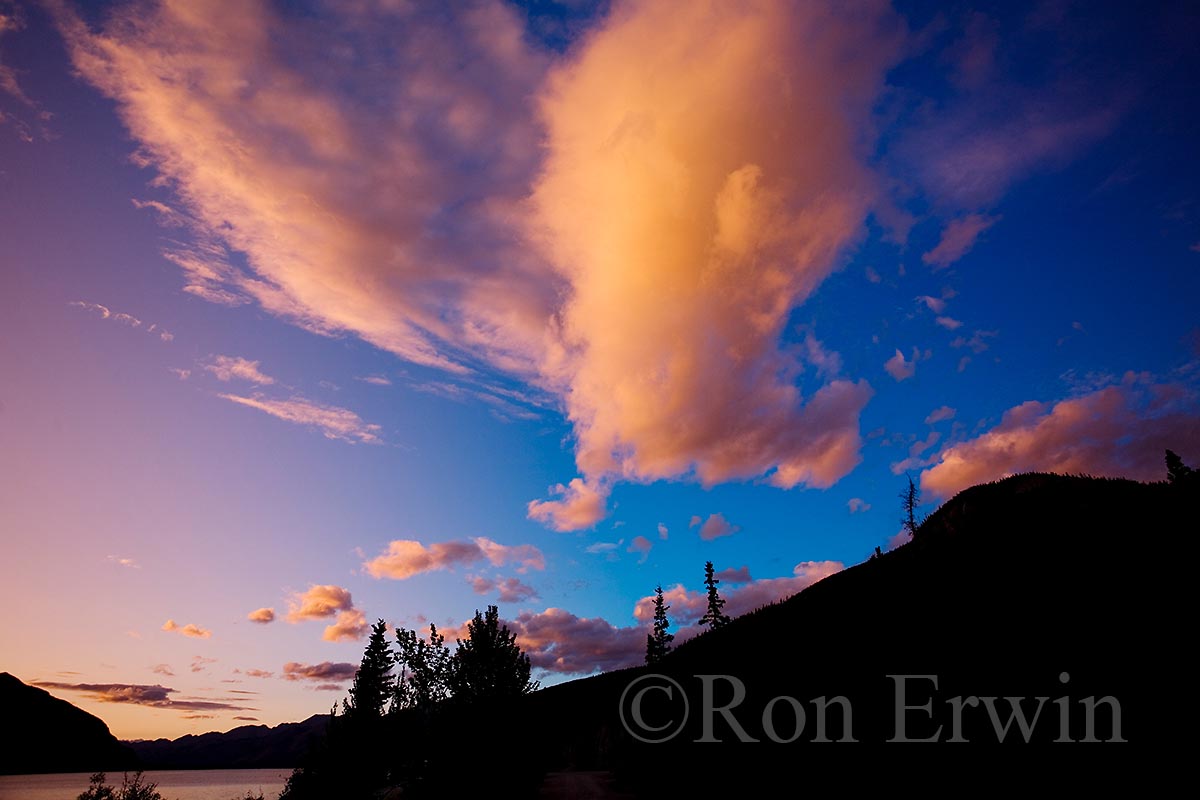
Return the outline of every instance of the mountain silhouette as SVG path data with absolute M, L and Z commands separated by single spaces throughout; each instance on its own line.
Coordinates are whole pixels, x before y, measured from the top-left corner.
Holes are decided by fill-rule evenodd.
M 320 713 L 300 722 L 286 723 L 271 727 L 262 724 L 241 726 L 225 732 L 212 732 L 196 735 L 186 735 L 176 739 L 139 740 L 127 742 L 140 759 L 145 769 L 216 769 L 293 767 L 299 764 L 305 753 L 324 734 L 330 715 Z
M 0 674 L 0 708 L 4 709 L 5 742 L 0 747 L 0 774 L 24 774 L 56 772 L 120 771 L 138 766 L 135 754 L 113 736 L 103 721 L 66 701 L 54 697 L 42 689 L 27 685 L 9 673 Z
M 764 780 L 794 781 L 820 733 L 818 706 L 824 706 L 825 738 L 834 741 L 961 740 L 984 743 L 1083 741 L 1176 742 L 1187 717 L 1180 712 L 1184 639 L 1184 570 L 1200 510 L 1197 487 L 1045 474 L 1024 474 L 965 490 L 934 512 L 906 545 L 833 575 L 793 596 L 683 643 L 653 667 L 636 667 L 549 687 L 484 715 L 469 709 L 450 709 L 426 740 L 431 774 L 446 774 L 463 752 L 489 752 L 498 762 L 520 766 L 509 773 L 514 786 L 524 791 L 535 773 L 601 769 L 615 775 L 619 789 L 643 796 L 674 796 L 685 790 L 710 791 L 719 771 Z M 619 704 L 631 682 L 653 673 L 670 677 L 691 703 L 685 725 L 667 742 L 650 744 L 631 736 Z M 702 675 L 736 677 L 746 696 L 732 711 L 744 738 L 718 713 L 706 732 Z M 673 722 L 681 715 L 664 693 L 655 691 L 643 709 L 653 725 Z M 777 697 L 795 698 L 806 714 L 802 731 L 793 743 L 772 742 L 761 712 L 772 707 L 770 726 L 782 740 L 796 732 L 798 716 L 789 701 L 770 702 Z M 723 706 L 734 697 L 730 680 L 712 678 L 713 706 Z M 397 739 L 404 738 L 404 719 L 397 721 Z M 952 699 L 961 697 L 957 720 Z

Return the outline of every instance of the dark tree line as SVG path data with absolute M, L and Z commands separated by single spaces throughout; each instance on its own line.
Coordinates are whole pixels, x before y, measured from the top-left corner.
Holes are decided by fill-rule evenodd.
M 426 639 L 413 630 L 397 627 L 395 648 L 388 642 L 386 622 L 381 619 L 372 627 L 359 669 L 339 714 L 335 705 L 324 741 L 290 777 L 280 800 L 337 797 L 369 797 L 384 787 L 400 785 L 418 795 L 431 774 L 430 757 L 439 757 L 432 742 L 454 726 L 455 715 L 474 714 L 484 717 L 507 702 L 540 688 L 531 678 L 531 662 L 516 642 L 516 634 L 500 621 L 498 609 L 494 604 L 468 622 L 466 639 L 457 639 L 453 653 L 446 645 L 445 638 L 432 623 Z

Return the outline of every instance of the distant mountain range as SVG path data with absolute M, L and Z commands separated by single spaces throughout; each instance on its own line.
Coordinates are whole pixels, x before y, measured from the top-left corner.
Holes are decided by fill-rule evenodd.
M 245 725 L 223 733 L 213 732 L 197 735 L 187 735 L 173 740 L 163 739 L 126 742 L 137 755 L 145 769 L 214 769 L 295 767 L 309 748 L 324 735 L 329 715 L 315 715 L 301 722 L 280 724 L 274 727 L 263 725 Z
M 57 772 L 118 771 L 136 766 L 137 758 L 133 751 L 115 738 L 102 720 L 43 690 L 26 684 L 11 674 L 0 672 L 0 707 L 3 711 L 5 742 L 0 747 L 0 774 L 23 774 Z

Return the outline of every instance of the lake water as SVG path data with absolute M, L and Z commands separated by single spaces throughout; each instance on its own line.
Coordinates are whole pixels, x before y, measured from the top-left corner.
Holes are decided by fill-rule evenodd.
M 144 773 L 143 782 L 157 783 L 157 790 L 166 800 L 242 800 L 248 790 L 256 796 L 261 791 L 266 800 L 277 798 L 291 773 L 290 769 L 237 769 L 229 770 L 151 771 Z M 83 773 L 40 775 L 0 776 L 0 800 L 74 800 L 89 787 L 90 774 Z M 106 783 L 119 789 L 122 781 L 122 773 L 107 773 Z

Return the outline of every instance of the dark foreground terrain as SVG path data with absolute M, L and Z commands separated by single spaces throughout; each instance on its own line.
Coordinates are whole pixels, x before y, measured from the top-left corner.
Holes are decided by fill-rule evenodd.
M 832 766 L 818 740 L 885 743 L 912 740 L 1054 744 L 1085 741 L 1163 744 L 1186 734 L 1191 705 L 1182 652 L 1193 626 L 1186 624 L 1190 537 L 1200 526 L 1200 494 L 1195 487 L 1029 473 L 963 491 L 932 515 L 909 544 L 823 580 L 799 594 L 681 645 L 654 669 L 636 668 L 551 687 L 491 712 L 451 711 L 432 721 L 400 721 L 392 739 L 428 758 L 431 774 L 446 774 L 468 754 L 485 754 L 513 787 L 535 787 L 545 771 L 604 770 L 615 776 L 618 787 L 642 796 L 670 796 L 745 779 L 795 781 L 809 771 Z M 631 700 L 641 688 L 666 686 L 650 672 L 674 679 L 670 695 L 659 687 L 642 694 L 642 727 L 631 721 Z M 705 686 L 713 709 L 735 703 L 739 685 L 745 693 L 726 715 L 706 713 Z M 1103 761 L 1116 765 L 1128 752 L 1106 747 Z M 858 755 L 841 762 L 869 766 L 872 758 Z

